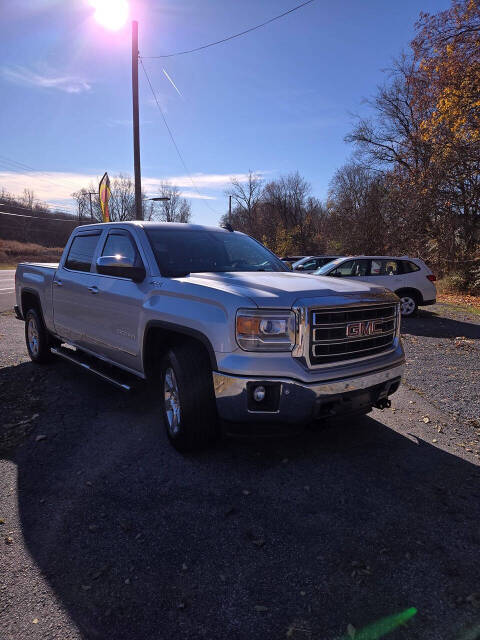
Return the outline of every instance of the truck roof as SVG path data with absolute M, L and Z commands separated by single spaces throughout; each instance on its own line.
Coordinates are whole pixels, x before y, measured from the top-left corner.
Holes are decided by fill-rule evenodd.
M 195 230 L 217 231 L 228 233 L 230 232 L 222 227 L 185 223 L 171 222 L 143 221 L 132 220 L 120 222 L 96 223 L 78 226 L 76 230 L 80 229 L 84 230 L 99 228 L 122 226 L 139 226 L 143 228 L 156 229 L 154 228 L 162 229 Z

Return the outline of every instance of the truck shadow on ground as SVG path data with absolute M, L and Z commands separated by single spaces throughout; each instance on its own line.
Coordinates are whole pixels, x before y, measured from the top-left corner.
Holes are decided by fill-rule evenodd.
M 29 363 L 5 369 L 1 376 L 13 381 L 38 374 L 45 383 L 37 426 L 21 445 L 7 454 L 18 466 L 18 495 L 22 532 L 28 551 L 84 638 L 146 639 L 181 638 L 338 638 L 350 622 L 357 627 L 414 605 L 420 611 L 410 626 L 397 632 L 396 638 L 449 638 L 479 617 L 465 597 L 478 590 L 480 537 L 478 468 L 417 438 L 401 434 L 368 417 L 290 437 L 241 441 L 229 438 L 208 451 L 182 456 L 170 448 L 154 408 L 156 394 L 145 391 L 133 397 L 124 395 L 60 362 L 37 372 Z
M 430 312 L 424 310 L 420 310 L 419 315 L 413 318 L 402 318 L 401 327 L 402 334 L 408 334 L 421 337 L 419 336 L 438 338 L 453 338 L 461 336 L 471 339 L 480 339 L 480 323 L 471 322 L 444 317 L 440 317 Z

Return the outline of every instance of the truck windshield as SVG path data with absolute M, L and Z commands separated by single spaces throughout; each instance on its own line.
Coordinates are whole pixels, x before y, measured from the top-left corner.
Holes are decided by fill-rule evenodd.
M 173 229 L 146 229 L 161 274 L 167 276 L 179 276 L 183 274 L 204 272 L 288 271 L 287 267 L 274 255 L 259 243 L 248 236 L 233 232 L 187 229 L 183 230 Z

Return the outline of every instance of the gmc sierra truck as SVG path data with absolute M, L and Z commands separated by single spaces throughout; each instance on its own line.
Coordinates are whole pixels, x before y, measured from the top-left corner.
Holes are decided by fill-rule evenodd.
M 298 274 L 289 270 L 276 256 L 251 237 L 233 230 L 178 223 L 124 222 L 81 226 L 74 230 L 58 264 L 19 263 L 16 273 L 16 316 L 25 322 L 26 345 L 31 359 L 38 364 L 59 356 L 87 369 L 125 390 L 135 378 L 152 380 L 158 386 L 159 416 L 173 445 L 180 450 L 193 449 L 214 440 L 224 422 L 300 423 L 335 416 L 360 414 L 390 405 L 389 396 L 397 390 L 405 363 L 400 334 L 399 298 L 387 289 L 362 282 Z

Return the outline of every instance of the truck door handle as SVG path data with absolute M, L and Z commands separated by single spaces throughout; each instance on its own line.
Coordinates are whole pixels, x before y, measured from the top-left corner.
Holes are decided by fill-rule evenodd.
M 62 281 L 58 280 L 53 280 L 53 284 L 59 287 L 63 286 L 63 285 Z
M 93 294 L 97 294 L 99 291 L 97 286 L 93 285 L 93 286 L 88 287 L 88 290 Z

